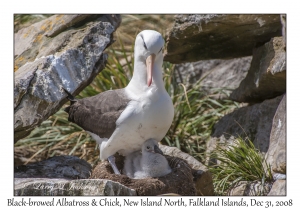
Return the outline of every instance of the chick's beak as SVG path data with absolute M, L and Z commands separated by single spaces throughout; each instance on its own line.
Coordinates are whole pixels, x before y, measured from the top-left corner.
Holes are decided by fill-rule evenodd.
M 163 155 L 162 149 L 161 151 L 158 146 L 155 145 L 154 148 L 155 153 L 159 153 L 159 154 Z
M 155 54 L 151 54 L 151 55 L 147 57 L 146 61 L 147 71 L 147 82 L 148 88 L 152 83 L 152 75 L 153 69 L 155 58 L 156 57 Z

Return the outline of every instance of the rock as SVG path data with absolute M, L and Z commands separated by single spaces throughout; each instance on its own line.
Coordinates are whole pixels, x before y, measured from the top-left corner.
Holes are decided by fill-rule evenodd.
M 35 23 L 45 19 L 53 15 L 51 14 L 14 14 L 14 33 L 18 32 L 21 29 L 29 26 Z
M 169 156 L 174 157 L 180 158 L 186 161 L 190 166 L 193 170 L 193 174 L 194 178 L 193 180 L 196 187 L 197 193 L 197 195 L 208 196 L 214 195 L 214 190 L 212 178 L 212 175 L 207 168 L 207 167 L 191 156 L 186 153 L 182 152 L 182 151 L 175 147 L 171 147 L 163 145 L 160 145 L 160 149 L 162 150 L 164 154 Z
M 175 65 L 175 71 L 178 82 L 182 83 L 187 85 L 187 86 L 195 84 L 197 81 L 201 80 L 201 87 L 206 90 L 210 91 L 211 89 L 218 88 L 227 88 L 234 89 L 238 87 L 240 83 L 246 76 L 249 69 L 252 58 L 251 55 L 247 57 L 230 59 L 231 60 L 222 60 L 218 59 L 210 60 L 204 60 L 190 63 L 178 64 Z
M 226 143 L 230 142 L 234 139 L 240 137 L 244 138 L 247 137 L 251 140 L 259 151 L 265 153 L 268 151 L 270 140 L 270 134 L 271 132 L 273 119 L 278 106 L 284 96 L 279 96 L 275 98 L 263 101 L 262 103 L 256 104 L 249 106 L 240 108 L 227 115 L 222 118 L 215 124 L 213 132 L 210 139 L 207 144 L 207 153 L 209 153 L 215 149 L 216 145 L 220 142 Z
M 101 54 L 101 48 L 106 47 L 103 43 L 110 41 L 102 38 L 101 35 L 109 39 L 111 38 L 111 27 L 114 31 L 119 26 L 121 19 L 119 15 L 101 15 L 81 14 L 79 15 L 54 15 L 44 20 L 22 29 L 17 32 L 14 37 L 15 45 L 14 53 L 15 59 L 15 71 L 26 63 L 31 62 L 41 57 L 55 54 L 60 55 L 68 49 L 81 47 L 81 50 L 92 50 L 94 51 L 92 44 L 96 44 L 94 48 L 100 47 L 99 52 Z M 98 26 L 101 21 L 103 23 Z
M 237 89 L 233 91 L 230 97 L 233 100 L 240 102 L 260 102 L 266 99 L 274 98 L 275 97 L 281 95 L 286 92 L 286 53 L 284 49 L 285 47 L 282 37 L 273 37 L 271 41 L 267 43 L 260 47 L 254 49 L 253 53 L 253 57 L 250 69 L 245 79 L 241 83 Z
M 276 180 L 274 181 L 279 180 L 286 180 L 286 174 L 278 173 L 274 173 L 272 174 L 273 176 L 273 180 Z
M 286 15 L 284 14 L 282 14 L 280 15 L 282 27 L 282 33 L 284 45 L 284 50 L 286 50 L 285 45 L 286 47 Z
M 76 179 L 87 179 L 90 175 L 92 167 L 89 163 L 75 156 L 67 156 L 55 156 L 46 160 L 26 165 L 16 166 L 14 170 L 14 177 L 17 178 L 53 178 Z
M 276 111 L 275 115 L 273 119 L 272 128 L 270 136 L 270 145 L 268 150 L 265 156 L 267 163 L 270 164 L 273 172 L 276 173 L 286 174 L 286 95 L 284 95 Z
M 231 189 L 230 190 L 228 194 L 230 196 L 244 196 L 245 194 L 245 193 L 247 186 L 247 182 L 245 181 L 241 181 L 238 183 Z
M 276 180 L 273 184 L 273 185 L 268 195 L 269 196 L 286 196 L 286 180 Z
M 104 196 L 119 196 L 124 195 L 129 196 L 133 196 L 137 195 L 135 191 L 119 183 L 110 180 L 84 179 L 72 180 L 52 178 L 14 178 L 14 196 Z
M 61 88 L 64 88 L 75 95 L 91 82 L 96 75 L 104 68 L 108 55 L 102 52 L 114 41 L 112 39 L 113 33 L 119 25 L 121 20 L 120 15 L 89 15 L 55 15 L 18 31 L 15 35 L 15 70 L 14 93 L 14 139 L 16 141 L 26 136 L 43 121 L 56 112 L 63 104 L 67 102 L 66 95 Z
M 216 15 L 212 14 L 206 15 L 199 14 L 193 15 L 177 15 L 175 18 L 175 23 L 168 36 L 166 41 L 167 47 L 167 51 L 164 59 L 172 63 L 179 63 L 192 62 L 200 60 L 215 59 L 228 59 L 252 55 L 252 51 L 254 47 L 269 41 L 272 37 L 281 36 L 282 31 L 281 26 L 280 15 L 261 15 L 257 14 L 253 15 L 246 14 L 240 15 Z
M 115 182 L 108 180 L 95 180 L 89 179 L 92 169 L 91 165 L 84 160 L 74 156 L 56 156 L 43 161 L 15 167 L 14 174 L 14 195 L 17 196 L 61 196 L 72 195 L 70 196 L 87 195 L 89 196 L 94 195 L 136 195 L 135 191 Z
M 259 196 L 266 195 L 270 192 L 272 185 L 271 183 L 265 183 L 263 186 L 261 182 L 257 181 L 248 182 L 246 181 L 241 181 L 232 188 L 229 192 L 229 196 Z
M 193 175 L 191 167 L 187 164 L 185 160 L 169 156 L 166 156 L 170 166 L 172 168 L 172 172 L 164 176 L 156 178 L 132 179 L 123 174 L 119 175 L 114 174 L 110 164 L 106 161 L 99 163 L 93 170 L 90 179 L 108 179 L 119 183 L 131 188 L 136 191 L 137 195 L 144 196 L 149 196 L 167 194 L 173 193 L 181 195 L 196 195 L 196 191 L 195 186 L 193 182 Z M 124 157 L 119 155 L 115 155 L 116 159 L 116 164 L 119 169 L 122 169 L 124 164 Z

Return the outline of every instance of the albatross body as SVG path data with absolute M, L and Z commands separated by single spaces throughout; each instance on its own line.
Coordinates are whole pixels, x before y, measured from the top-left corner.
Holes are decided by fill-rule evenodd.
M 162 72 L 162 68 L 163 58 L 162 49 L 164 45 L 164 41 L 160 33 L 150 30 L 146 30 L 139 33 L 136 38 L 134 57 L 135 59 L 133 76 L 128 86 L 122 89 L 106 91 L 95 96 L 82 99 L 75 99 L 69 94 L 69 98 L 71 101 L 71 105 L 65 109 L 69 114 L 69 121 L 73 122 L 85 129 L 100 146 L 100 159 L 104 160 L 109 158 L 117 152 L 123 155 L 127 155 L 133 151 L 140 150 L 144 142 L 149 139 L 154 139 L 158 142 L 164 137 L 171 125 L 174 114 L 174 108 L 170 97 L 164 87 Z M 115 173 L 120 173 L 117 171 L 114 169 Z

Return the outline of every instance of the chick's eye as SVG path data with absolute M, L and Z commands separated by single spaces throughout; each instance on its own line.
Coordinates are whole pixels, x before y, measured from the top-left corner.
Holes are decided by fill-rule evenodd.
M 150 149 L 150 146 L 147 146 L 147 149 Z

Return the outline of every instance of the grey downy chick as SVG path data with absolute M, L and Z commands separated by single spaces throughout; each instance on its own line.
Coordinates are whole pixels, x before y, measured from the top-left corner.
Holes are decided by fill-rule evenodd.
M 163 155 L 162 151 L 159 149 L 157 141 L 153 140 L 154 139 L 149 139 L 143 143 L 142 147 L 142 151 L 136 151 L 126 156 L 123 170 L 126 175 L 131 178 L 138 179 L 142 179 L 148 177 L 160 177 L 168 174 L 172 171 L 166 159 Z

